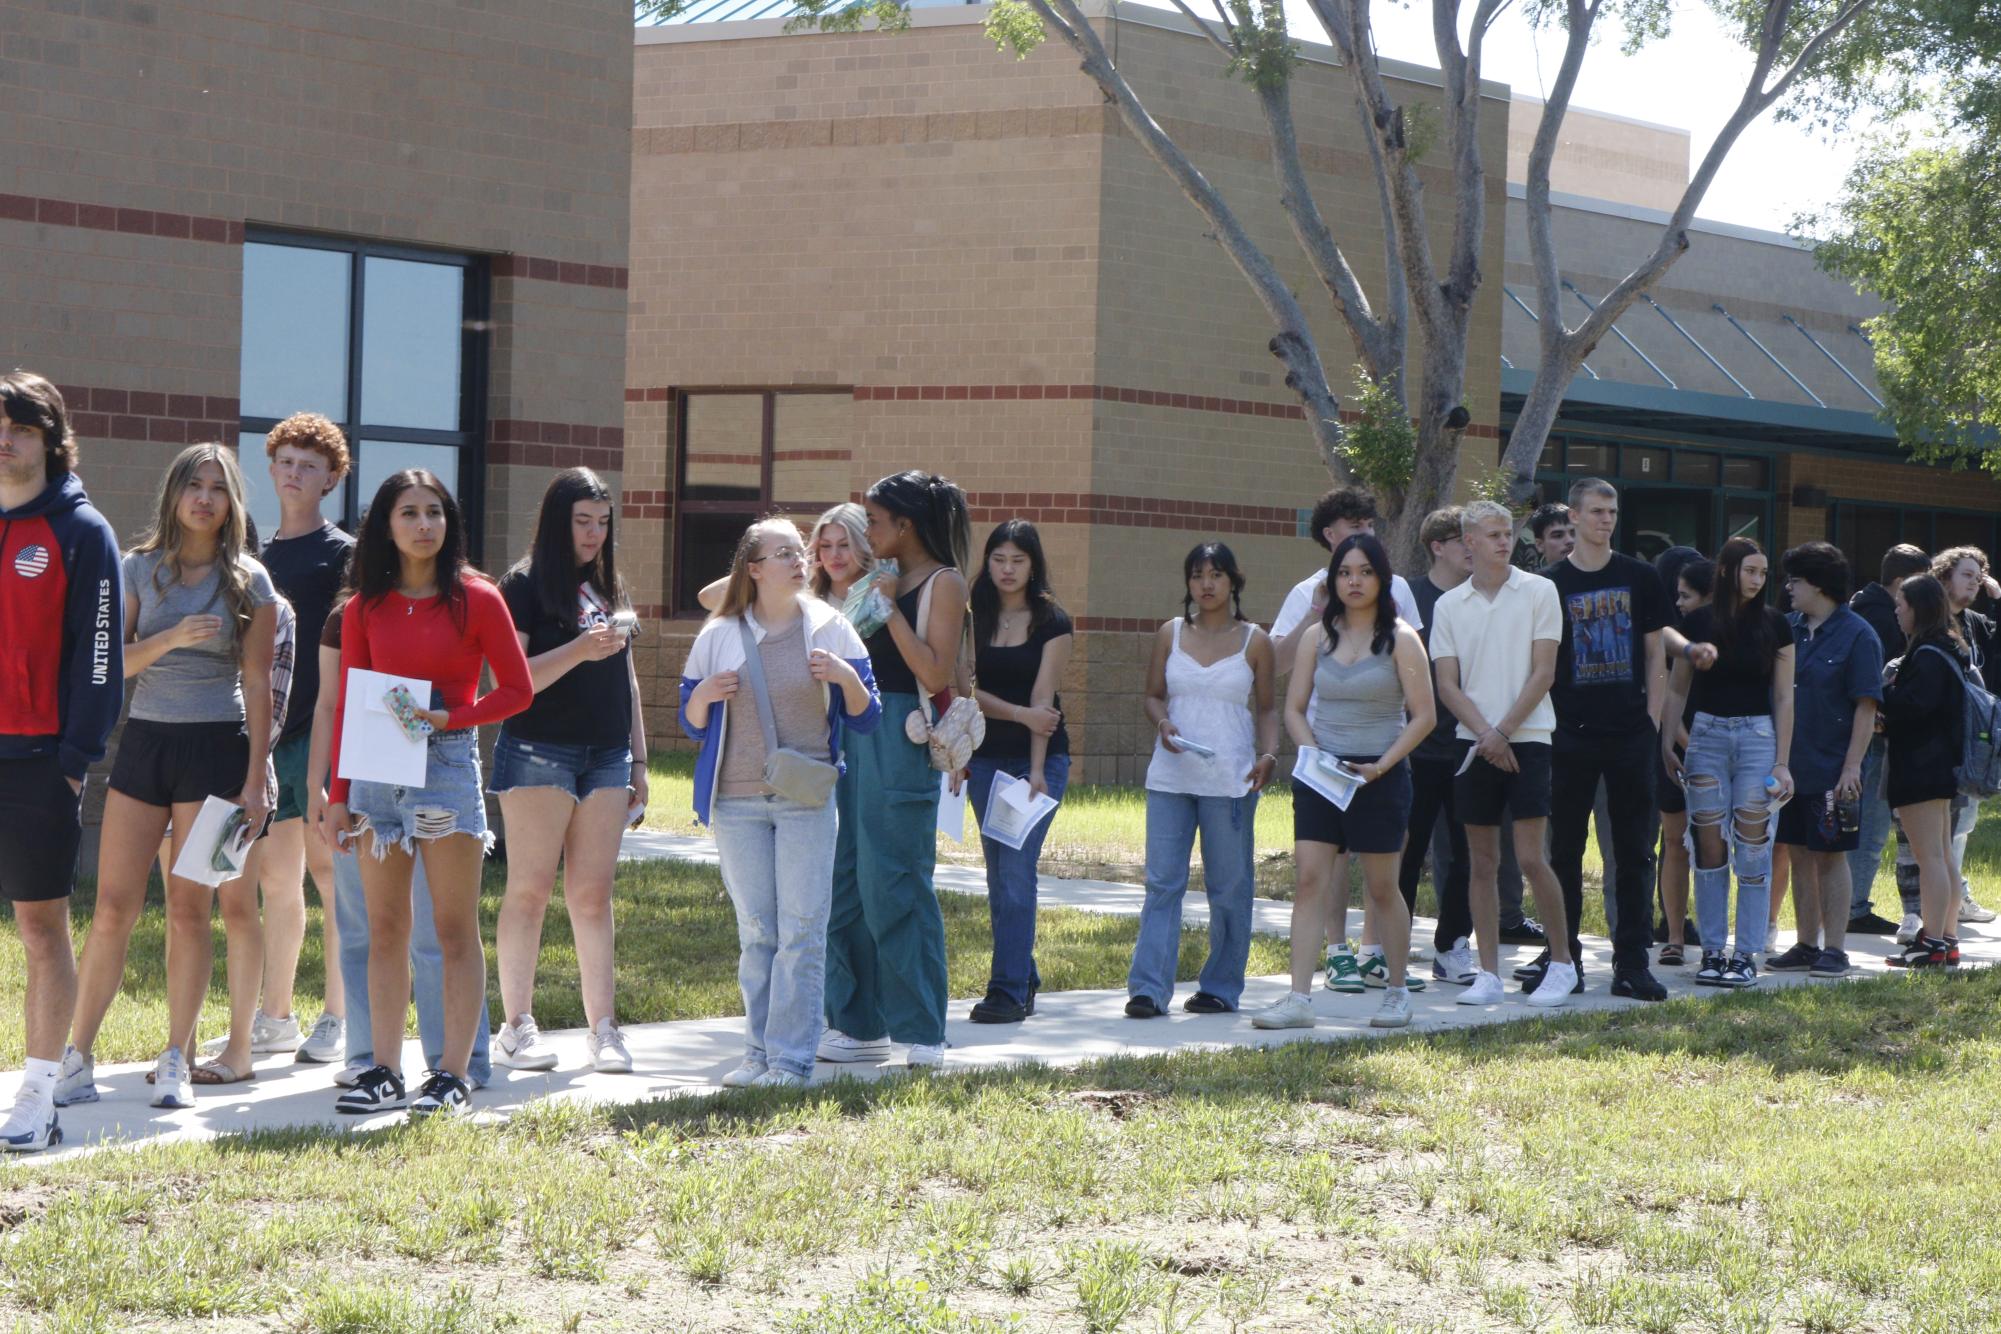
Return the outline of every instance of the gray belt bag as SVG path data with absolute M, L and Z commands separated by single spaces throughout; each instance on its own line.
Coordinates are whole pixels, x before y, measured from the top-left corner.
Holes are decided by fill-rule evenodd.
M 763 674 L 760 651 L 746 618 L 740 618 L 739 627 L 745 653 L 745 669 L 754 697 L 765 745 L 764 781 L 778 796 L 800 805 L 815 807 L 826 804 L 834 789 L 839 775 L 836 765 L 779 746 L 774 715 Z

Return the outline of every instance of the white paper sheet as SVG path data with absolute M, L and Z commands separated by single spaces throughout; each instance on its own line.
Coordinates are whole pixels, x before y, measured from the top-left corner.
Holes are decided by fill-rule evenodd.
M 981 834 L 1012 849 L 1020 850 L 1033 830 L 1058 807 L 1059 803 L 1045 794 L 1035 793 L 1028 781 L 997 772 L 991 790 L 988 805 L 981 819 Z
M 348 670 L 338 776 L 354 781 L 371 781 L 416 788 L 425 784 L 428 738 L 409 738 L 383 701 L 387 693 L 398 683 L 408 688 L 414 700 L 427 703 L 431 698 L 430 682 L 354 668 Z
M 1295 780 L 1307 786 L 1343 811 L 1347 809 L 1354 794 L 1363 784 L 1361 775 L 1337 757 L 1314 747 L 1300 747 L 1292 775 Z
M 962 844 L 966 841 L 965 826 L 967 811 L 967 783 L 962 782 L 958 793 L 953 793 L 950 786 L 952 775 L 941 772 L 938 823 L 939 832 L 954 841 Z
M 235 878 L 241 874 L 255 830 L 241 820 L 242 808 L 217 796 L 210 796 L 205 801 L 186 837 L 182 850 L 173 867 L 174 876 L 213 887 Z

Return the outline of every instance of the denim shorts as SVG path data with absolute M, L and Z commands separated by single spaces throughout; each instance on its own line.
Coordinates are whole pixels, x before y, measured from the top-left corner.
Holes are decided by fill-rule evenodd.
M 614 788 L 622 792 L 630 785 L 632 760 L 629 745 L 601 746 L 561 744 L 521 740 L 503 726 L 493 753 L 493 774 L 487 790 L 496 796 L 517 788 L 556 788 L 580 801 L 603 789 Z
M 467 728 L 433 734 L 429 737 L 425 781 L 422 786 L 410 787 L 360 780 L 352 782 L 349 800 L 350 812 L 376 834 L 375 855 L 381 858 L 391 844 L 414 854 L 416 839 L 435 839 L 463 833 L 475 835 L 489 851 L 495 841 L 487 826 L 481 783 L 476 729 Z

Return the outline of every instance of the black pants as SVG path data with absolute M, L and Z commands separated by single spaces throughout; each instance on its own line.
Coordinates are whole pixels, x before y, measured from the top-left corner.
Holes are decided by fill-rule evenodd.
M 1452 781 L 1460 762 L 1455 758 L 1433 759 L 1413 756 L 1410 763 L 1414 795 L 1400 867 L 1399 886 L 1407 905 L 1414 914 L 1417 889 L 1427 849 L 1433 850 L 1433 877 L 1439 903 L 1434 947 L 1440 951 L 1450 949 L 1459 937 L 1472 935 L 1468 890 L 1470 862 L 1463 824 L 1455 816 Z M 1432 832 L 1442 813 L 1445 854 L 1441 856 Z
M 1652 903 L 1655 880 L 1653 823 L 1655 819 L 1653 750 L 1658 744 L 1656 733 L 1648 727 L 1617 737 L 1581 737 L 1559 730 L 1553 739 L 1550 832 L 1552 868 L 1561 887 L 1573 957 L 1582 958 L 1578 931 L 1582 904 L 1582 864 L 1599 782 L 1606 784 L 1615 864 L 1614 899 L 1617 910 L 1613 944 L 1615 968 L 1645 967 L 1652 940 Z

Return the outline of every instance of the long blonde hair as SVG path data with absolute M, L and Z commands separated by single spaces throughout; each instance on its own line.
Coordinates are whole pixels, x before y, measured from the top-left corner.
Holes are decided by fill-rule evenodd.
M 721 620 L 740 616 L 755 603 L 757 594 L 756 585 L 750 574 L 750 563 L 756 557 L 761 538 L 768 535 L 777 535 L 799 543 L 803 541 L 797 525 L 791 520 L 773 516 L 756 521 L 747 528 L 737 544 L 727 585 L 720 604 L 708 619 Z
M 810 588 L 813 595 L 825 601 L 831 592 L 832 578 L 819 566 L 817 556 L 818 543 L 823 530 L 830 526 L 838 526 L 844 529 L 849 539 L 851 550 L 859 568 L 858 579 L 874 569 L 878 563 L 868 541 L 866 512 L 859 503 L 843 502 L 826 510 L 815 522 L 808 539 L 807 551 L 810 564 Z
M 132 554 L 160 553 L 163 557 L 152 575 L 156 590 L 162 592 L 183 576 L 181 552 L 185 534 L 177 514 L 180 498 L 202 464 L 214 462 L 222 472 L 228 499 L 228 513 L 216 536 L 219 595 L 234 626 L 239 654 L 256 611 L 245 562 L 247 542 L 245 484 L 235 451 L 219 443 L 208 442 L 188 446 L 172 461 L 158 492 L 156 522 L 152 529 L 131 549 Z

